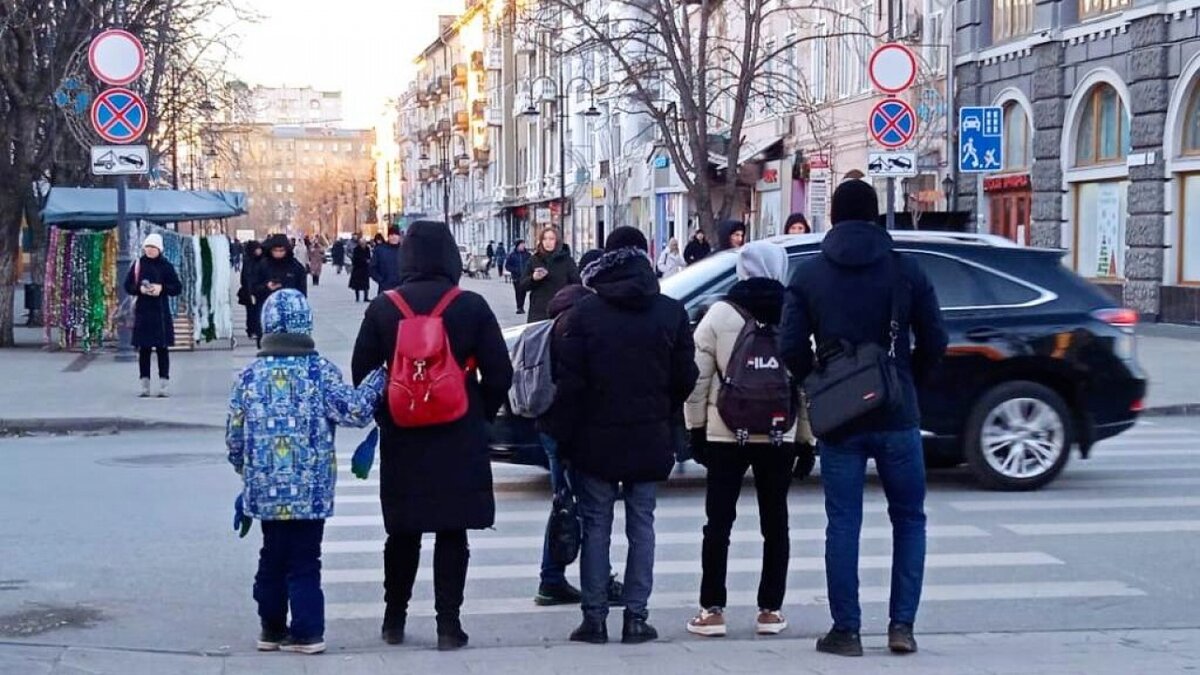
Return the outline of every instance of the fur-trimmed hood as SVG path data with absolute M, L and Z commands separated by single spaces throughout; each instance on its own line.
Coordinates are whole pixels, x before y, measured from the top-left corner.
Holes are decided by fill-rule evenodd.
M 582 277 L 584 286 L 591 289 L 601 298 L 615 305 L 638 309 L 648 307 L 652 301 L 659 293 L 658 280 L 647 252 L 635 247 L 625 247 L 606 253 L 583 270 Z

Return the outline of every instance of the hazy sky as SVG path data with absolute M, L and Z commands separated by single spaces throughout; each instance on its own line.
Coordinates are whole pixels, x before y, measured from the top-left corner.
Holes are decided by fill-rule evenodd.
M 463 0 L 241 0 L 238 4 L 264 16 L 258 24 L 243 24 L 235 30 L 240 37 L 237 59 L 231 68 L 237 76 L 251 84 L 300 86 L 309 85 L 322 89 L 343 91 L 347 126 L 374 127 L 388 98 L 396 96 L 414 73 L 412 62 L 419 52 L 436 38 L 437 14 L 458 14 L 464 5 Z

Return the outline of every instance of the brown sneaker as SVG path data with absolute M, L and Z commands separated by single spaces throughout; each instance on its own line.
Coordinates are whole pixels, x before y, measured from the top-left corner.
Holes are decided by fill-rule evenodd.
M 776 635 L 784 631 L 789 626 L 783 614 L 778 610 L 770 610 L 760 609 L 756 622 L 756 632 L 760 635 Z
M 686 628 L 689 633 L 707 637 L 725 637 L 727 630 L 722 608 L 717 607 L 702 609 L 698 615 L 689 621 Z

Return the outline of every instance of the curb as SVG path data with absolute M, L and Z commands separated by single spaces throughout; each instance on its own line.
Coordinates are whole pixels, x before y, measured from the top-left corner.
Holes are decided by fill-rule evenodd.
M 83 418 L 44 418 L 0 419 L 0 437 L 4 436 L 38 434 L 56 434 L 63 435 L 75 433 L 90 434 L 113 434 L 129 431 L 162 430 L 208 430 L 224 428 L 218 425 L 116 417 L 85 417 Z

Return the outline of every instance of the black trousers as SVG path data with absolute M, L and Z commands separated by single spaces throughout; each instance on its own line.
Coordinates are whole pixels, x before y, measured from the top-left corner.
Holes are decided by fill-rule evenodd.
M 139 371 L 141 379 L 149 379 L 151 376 L 151 355 L 153 351 L 157 353 L 158 374 L 160 379 L 167 380 L 170 378 L 170 362 L 169 349 L 166 347 L 156 347 L 154 348 L 144 347 L 139 349 Z
M 260 337 L 262 333 L 260 311 L 260 307 L 256 304 L 245 306 L 246 316 L 246 329 L 248 337 L 255 338 Z
M 435 608 L 439 629 L 448 624 L 457 624 L 464 598 L 464 590 L 470 556 L 466 529 L 436 532 L 434 555 L 434 582 Z M 422 533 L 388 533 L 384 550 L 385 621 L 391 621 L 406 616 L 420 560 Z
M 518 280 L 514 280 L 514 285 L 515 297 L 518 311 L 524 311 L 527 293 L 526 290 Z
M 736 516 L 736 506 L 746 471 L 752 467 L 759 508 L 760 530 L 763 536 L 762 567 L 757 599 L 759 608 L 767 610 L 781 610 L 786 588 L 790 549 L 787 499 L 795 457 L 790 443 L 783 447 L 756 445 L 712 444 L 708 451 L 706 505 L 707 522 L 703 531 L 702 558 L 702 577 L 700 603 L 703 608 L 726 607 L 726 581 L 730 535 Z

